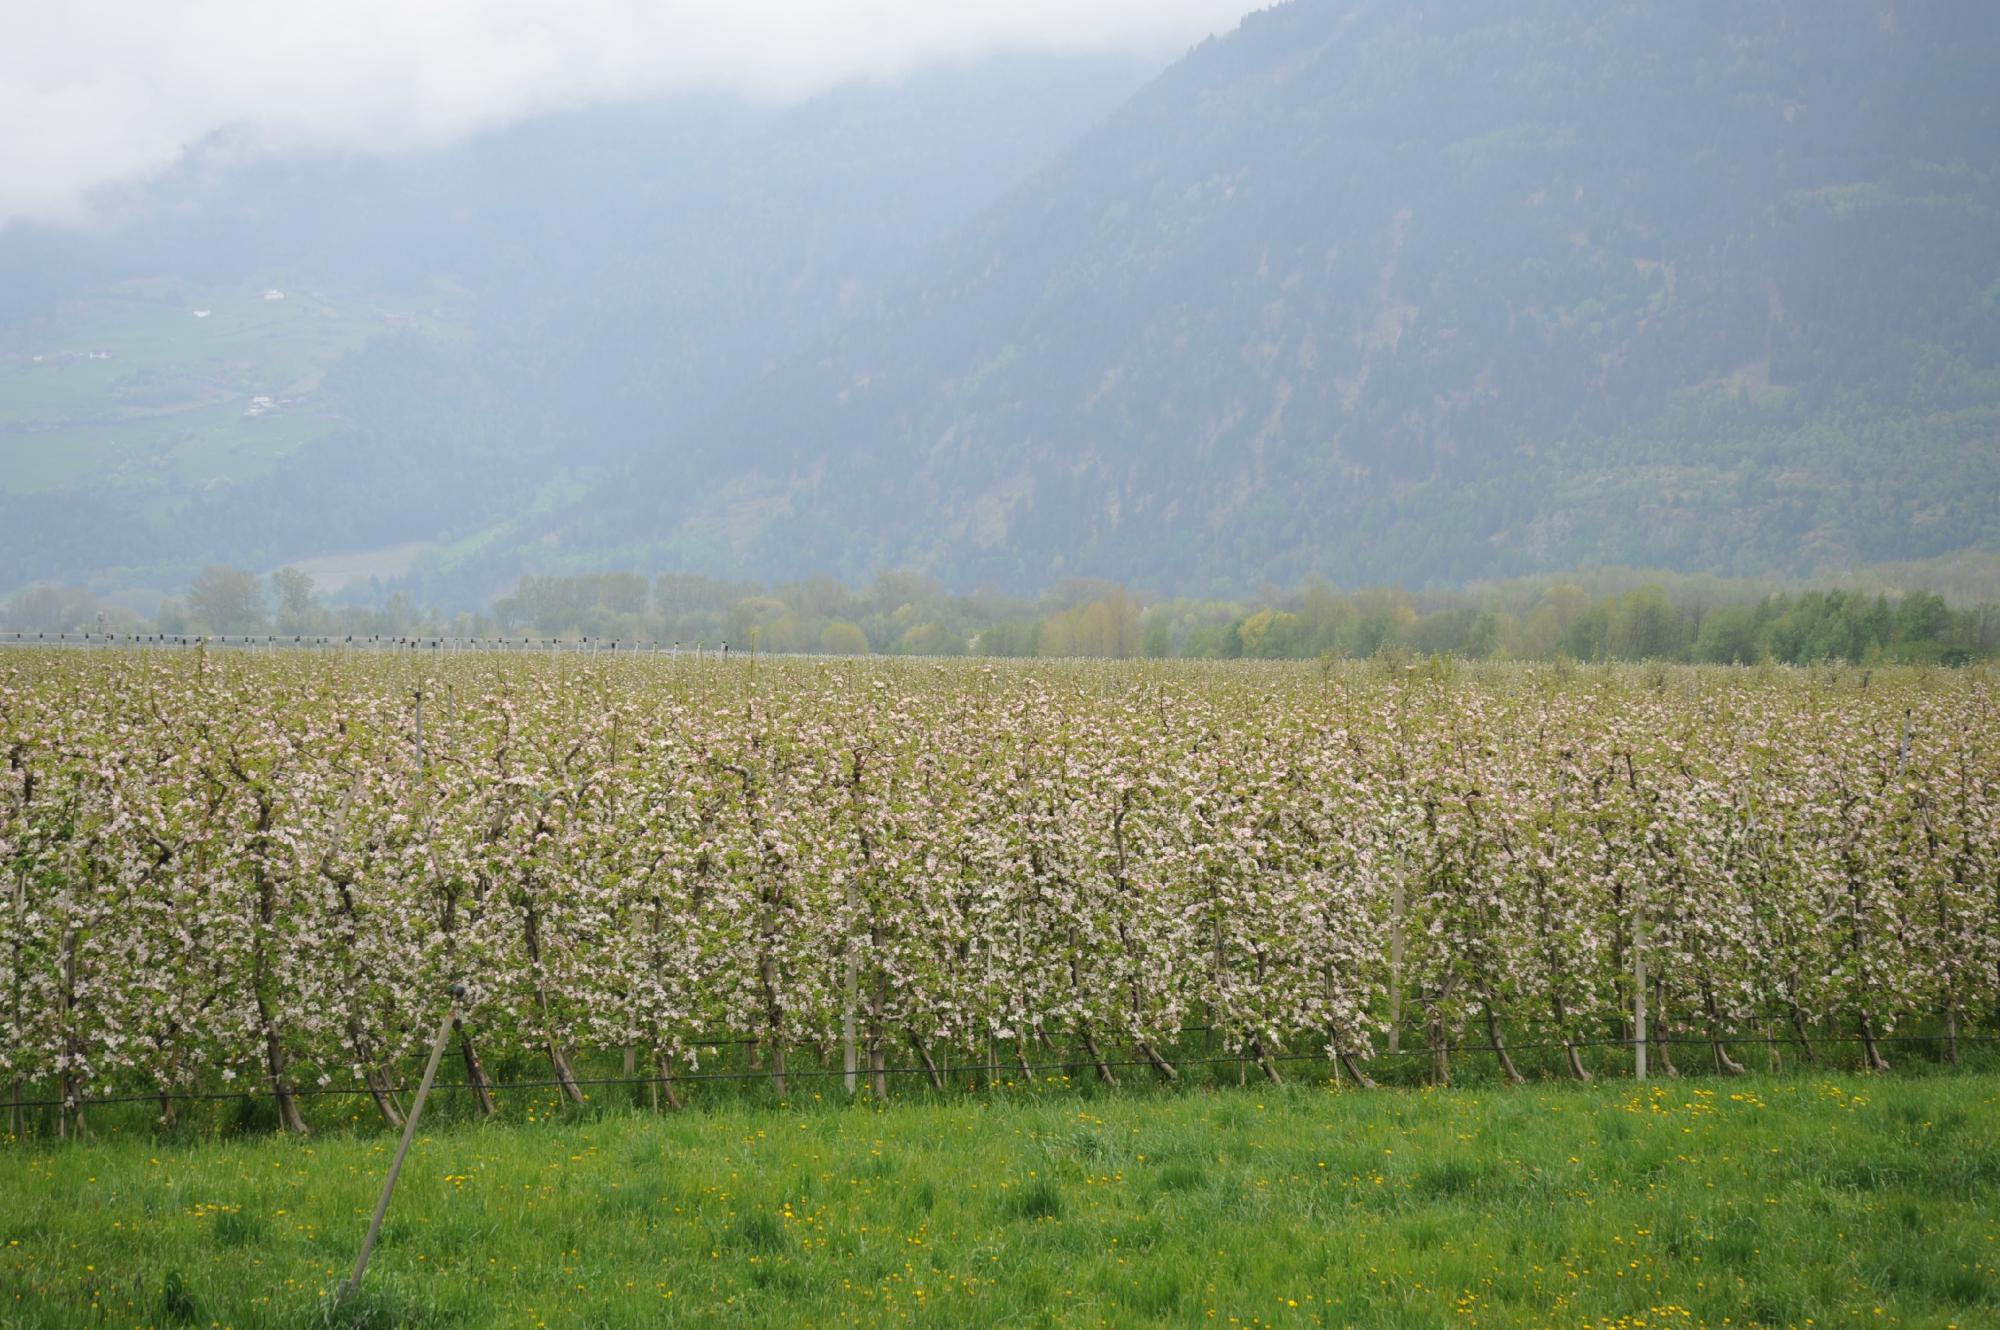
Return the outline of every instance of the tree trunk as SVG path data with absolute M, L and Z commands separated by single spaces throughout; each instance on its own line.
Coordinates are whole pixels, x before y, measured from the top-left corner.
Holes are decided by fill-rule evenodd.
M 908 1031 L 907 1036 L 911 1045 L 923 1065 L 930 1083 L 934 1090 L 942 1091 L 946 1088 L 945 1079 L 927 1047 L 914 1031 Z
M 1653 1000 L 1654 1014 L 1651 1026 L 1655 1057 L 1657 1061 L 1660 1074 L 1669 1078 L 1678 1078 L 1680 1074 L 1672 1060 L 1667 1006 L 1665 1000 L 1663 982 L 1656 982 L 1653 988 Z
M 1498 1065 L 1506 1082 L 1511 1085 L 1525 1085 L 1525 1077 L 1518 1071 L 1506 1047 L 1503 1034 L 1495 1012 L 1490 1002 L 1483 1002 L 1483 1007 L 1486 1024 Z
M 1283 1079 L 1276 1065 L 1269 1056 L 1260 1039 L 1253 1037 L 1248 1045 L 1257 1064 L 1269 1082 L 1275 1085 L 1283 1085 Z
M 534 904 L 532 894 L 524 894 L 522 907 L 528 956 L 535 975 L 535 999 L 547 1053 L 555 1080 L 563 1096 L 574 1104 L 582 1104 L 584 1097 L 566 1057 L 557 1040 L 551 1019 L 546 986 L 543 981 L 542 956 L 539 935 L 539 912 Z
M 258 929 L 254 935 L 252 983 L 260 1026 L 264 1036 L 268 1071 L 283 1128 L 302 1136 L 309 1132 L 285 1076 L 286 1061 L 281 1038 L 270 1011 L 267 993 L 271 983 L 264 931 L 274 927 L 276 914 L 275 894 L 263 856 L 268 847 L 274 808 L 273 800 L 263 786 L 249 779 L 240 768 L 234 770 L 237 778 L 254 791 L 258 809 L 253 842 L 259 850 L 252 862 L 252 876 L 256 893 Z
M 1735 1076 L 1744 1074 L 1745 1068 L 1728 1054 L 1723 1041 L 1719 1010 L 1711 987 L 1704 981 L 1703 994 L 1707 1018 L 1709 1039 L 1718 1075 Z
M 281 1040 L 272 1021 L 263 994 L 259 992 L 257 1002 L 260 1021 L 265 1037 L 267 1068 L 278 1110 L 281 1124 L 285 1129 L 301 1136 L 309 1134 L 309 1130 L 301 1114 L 290 1086 L 286 1079 L 286 1060 Z
M 364 1071 L 364 1081 L 375 1104 L 388 1126 L 400 1131 L 404 1125 L 404 1117 L 395 1098 L 393 1088 L 387 1076 L 378 1068 L 370 1067 Z
M 1802 1061 L 1809 1066 L 1815 1062 L 1815 1055 L 1808 1035 L 1803 1011 L 1795 1001 L 1790 1001 L 1789 1006 L 1789 1018 L 1794 1034 L 1800 1045 L 1800 1053 Z
M 889 1096 L 885 1042 L 879 1038 L 871 1038 L 865 1050 L 871 1096 L 877 1103 L 886 1102 Z
M 886 1102 L 889 1096 L 886 1069 L 886 1051 L 887 1035 L 884 1018 L 887 1002 L 886 978 L 878 973 L 872 986 L 869 1007 L 869 1021 L 866 1052 L 873 1098 L 878 1102 Z M 879 931 L 874 935 L 879 938 Z
M 1890 1070 L 1890 1066 L 1883 1057 L 1879 1048 L 1870 1013 L 1864 1011 L 1859 1014 L 1859 1026 L 1868 1070 L 1877 1073 L 1885 1073 Z
M 760 971 L 766 1006 L 765 1021 L 765 1036 L 770 1058 L 770 1075 L 774 1091 L 780 1099 L 788 1097 L 787 1064 L 783 1025 L 783 1013 L 778 997 L 776 963 L 768 955 L 761 964 Z
M 367 1063 L 362 1072 L 364 1084 L 380 1114 L 392 1129 L 399 1130 L 403 1127 L 403 1117 L 389 1076 L 381 1067 L 372 1062 L 372 1043 L 359 1027 L 359 1021 L 350 1019 L 347 1026 L 351 1045 L 357 1057 Z
M 563 1096 L 573 1104 L 580 1105 L 586 1100 L 564 1051 L 554 1039 L 550 1038 L 545 1046 L 555 1080 Z
M 1565 1007 L 1559 995 L 1551 994 L 1552 1011 L 1569 1073 L 1573 1079 L 1586 1084 L 1592 1082 L 1592 1076 L 1582 1063 L 1579 1050 L 1568 1027 Z
M 1109 1087 L 1116 1088 L 1119 1082 L 1102 1054 L 1093 1032 L 1087 1023 L 1079 1027 L 1083 1044 L 1092 1061 L 1097 1075 L 1102 1083 Z
M 491 1117 L 496 1111 L 489 1082 L 485 1074 L 472 1037 L 461 1020 L 457 1024 L 458 1036 L 468 1084 L 472 1090 L 479 1113 L 484 1117 Z
M 774 1091 L 781 1099 L 788 1097 L 787 1061 L 786 1048 L 781 1044 L 774 1043 L 771 1052 L 771 1074 Z
M 669 1109 L 680 1110 L 684 1105 L 674 1089 L 671 1077 L 671 1060 L 663 1056 L 656 1049 L 653 1061 L 655 1075 L 649 1083 L 651 1107 L 657 1113 L 663 1098 Z
M 1136 1042 L 1137 1050 L 1153 1069 L 1163 1082 L 1175 1085 L 1178 1081 L 1178 1073 L 1148 1041 L 1142 1039 Z

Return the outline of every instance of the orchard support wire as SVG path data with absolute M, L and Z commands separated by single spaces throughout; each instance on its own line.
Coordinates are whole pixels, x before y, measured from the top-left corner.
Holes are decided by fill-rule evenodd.
M 1460 1042 L 1397 1051 L 1338 1052 L 1330 1057 L 1324 1052 L 1268 1054 L 1265 1060 L 1278 1065 L 1326 1064 L 1329 1080 L 1337 1084 L 1344 1070 L 1362 1090 L 1384 1088 L 1360 1074 L 1358 1063 L 1429 1058 L 1436 1054 L 1495 1053 L 1496 1046 L 1487 1042 Z M 563 1090 L 565 1082 L 548 1078 L 492 1082 L 433 1082 L 429 1089 L 442 1093 L 465 1091 L 475 1093 Z M 1054 1072 L 1075 1078 L 1096 1065 L 1087 1052 L 1074 1051 L 1066 1058 L 1052 1048 L 1061 1060 L 1014 1065 L 1024 1084 L 1042 1084 L 1037 1078 Z M 23 1110 L 103 1107 L 155 1102 L 155 1095 L 134 1094 L 62 1099 L 47 1098 L 22 1101 Z M 1565 1048 L 1630 1049 L 1631 1039 L 1622 1036 L 1590 1039 L 1547 1039 L 1509 1045 L 1513 1052 L 1561 1053 Z M 767 1070 L 680 1072 L 670 1084 L 742 1084 L 770 1079 Z M 1210 1041 L 1202 1041 L 1200 1056 L 1177 1056 L 1176 1067 L 1248 1068 L 1248 1053 L 1215 1054 Z M 658 1074 L 627 1076 L 579 1077 L 572 1083 L 586 1089 L 658 1087 Z M 255 1102 L 267 1096 L 255 1090 L 185 1093 L 182 1102 Z M 369 1086 L 300 1088 L 293 1092 L 298 1099 L 351 1098 L 373 1093 Z M 1910 1046 L 1946 1044 L 1943 1034 L 1877 1034 L 1879 1043 Z M 879 1073 L 886 1078 L 922 1078 L 931 1083 L 934 1067 L 884 1064 Z M 845 1075 L 838 1066 L 793 1069 L 791 1078 L 815 1082 Z M 956 1072 L 983 1076 L 989 1089 L 999 1084 L 998 1068 L 976 1060 Z M 1104 1065 L 1114 1068 L 1148 1068 L 1156 1065 L 1136 1049 L 1133 1057 L 1105 1057 Z M 1654 1032 L 1654 1042 L 1696 1048 L 1710 1046 L 1707 1034 L 1665 1038 Z M 1960 1033 L 1959 1043 L 1980 1046 L 2000 1045 L 2000 1035 Z M 1760 1042 L 1774 1050 L 1787 1041 L 1769 1030 L 1761 1037 L 1747 1036 L 1734 1042 Z M 1820 1037 L 1823 1044 L 1860 1047 L 1860 1035 Z M 1187 1081 L 1160 1079 L 1161 1090 L 1184 1093 Z M 387 1088 L 398 1093 L 423 1088 L 388 1082 Z M 1209 1027 L 1188 1027 L 1183 1034 L 1204 1034 Z M 718 1041 L 725 1047 L 752 1041 Z M 1864 1065 L 1851 1069 L 1873 1076 Z

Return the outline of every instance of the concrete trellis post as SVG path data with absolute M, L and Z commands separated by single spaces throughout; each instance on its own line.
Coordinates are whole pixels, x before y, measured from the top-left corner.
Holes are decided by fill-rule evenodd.
M 1634 1027 L 1635 1079 L 1642 1081 L 1647 1078 L 1647 1009 L 1646 994 L 1648 981 L 1645 954 L 1645 900 L 1642 892 L 1637 895 L 1634 928 Z
M 1395 875 L 1391 907 L 1389 1016 L 1388 1051 L 1391 1056 L 1399 1054 L 1403 1005 L 1402 985 L 1405 941 L 1404 934 L 1404 920 L 1406 909 L 1406 875 L 1400 866 Z
M 846 958 L 842 1028 L 843 1050 L 843 1082 L 846 1094 L 852 1099 L 858 1088 L 858 1067 L 856 1017 L 856 1006 L 858 998 L 858 960 L 850 939 Z

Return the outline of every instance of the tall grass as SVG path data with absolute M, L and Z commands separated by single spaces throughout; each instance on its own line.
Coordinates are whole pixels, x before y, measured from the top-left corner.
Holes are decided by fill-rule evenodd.
M 659 1117 L 600 1100 L 577 1112 L 540 1097 L 532 1124 L 446 1125 L 418 1140 L 362 1297 L 333 1312 L 330 1299 L 351 1260 L 393 1142 L 375 1128 L 323 1132 L 307 1143 L 271 1137 L 152 1141 L 134 1132 L 65 1148 L 28 1142 L 0 1152 L 0 1325 L 398 1326 L 917 1325 L 1832 1326 L 2000 1325 L 2000 1074 L 1879 1077 L 1825 1074 L 1502 1089 L 1337 1091 L 1324 1083 L 1093 1096 L 1064 1089 L 904 1097 L 885 1108 L 846 1105 L 829 1088 L 777 1106 L 721 1097 Z

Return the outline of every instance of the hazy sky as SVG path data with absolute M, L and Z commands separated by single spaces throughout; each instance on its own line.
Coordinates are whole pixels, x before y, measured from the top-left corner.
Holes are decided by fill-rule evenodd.
M 763 99 L 794 99 L 856 75 L 892 73 L 928 59 L 1005 48 L 1171 52 L 1233 24 L 1260 0 L 0 0 L 0 218 L 64 219 L 86 215 L 85 196 L 93 187 L 143 177 L 170 165 L 185 146 L 220 128 L 247 128 L 259 143 L 377 147 L 438 141 L 541 109 L 696 87 L 732 89 Z

